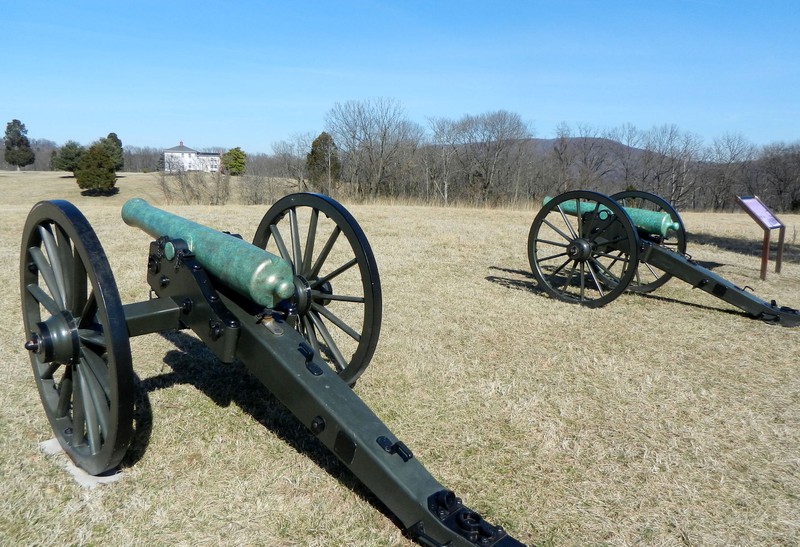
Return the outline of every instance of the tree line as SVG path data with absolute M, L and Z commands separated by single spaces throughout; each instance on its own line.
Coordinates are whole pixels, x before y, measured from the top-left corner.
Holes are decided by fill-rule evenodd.
M 517 113 L 501 110 L 454 119 L 430 118 L 425 127 L 408 120 L 400 103 L 389 98 L 338 103 L 326 114 L 325 131 L 315 138 L 308 134 L 275 144 L 272 157 L 253 157 L 272 175 L 293 178 L 299 188 L 362 199 L 387 198 L 418 201 L 431 204 L 516 205 L 540 201 L 542 197 L 576 189 L 596 190 L 607 194 L 634 189 L 659 194 L 681 210 L 736 210 L 736 195 L 759 195 L 773 210 L 800 212 L 800 141 L 756 146 L 739 134 L 726 134 L 707 144 L 700 137 L 670 124 L 641 129 L 629 124 L 605 130 L 586 124 L 560 124 L 553 139 L 534 138 L 532 129 Z
M 605 130 L 586 124 L 561 124 L 551 139 L 534 138 L 533 129 L 517 113 L 501 110 L 457 118 L 430 118 L 424 126 L 409 120 L 400 101 L 382 98 L 336 103 L 326 114 L 324 132 L 300 134 L 274 144 L 271 154 L 248 153 L 241 174 L 261 185 L 269 176 L 293 180 L 298 190 L 316 190 L 338 197 L 368 200 L 383 198 L 410 200 L 432 204 L 513 205 L 539 201 L 542 197 L 573 189 L 586 189 L 610 193 L 630 188 L 659 194 L 682 210 L 734 210 L 737 195 L 758 195 L 774 210 L 800 212 L 800 141 L 756 146 L 740 135 L 726 134 L 706 144 L 699 136 L 669 124 L 643 129 L 627 124 Z M 162 149 L 127 146 L 122 150 L 125 171 L 156 171 L 163 156 Z M 42 149 L 51 141 L 36 141 Z

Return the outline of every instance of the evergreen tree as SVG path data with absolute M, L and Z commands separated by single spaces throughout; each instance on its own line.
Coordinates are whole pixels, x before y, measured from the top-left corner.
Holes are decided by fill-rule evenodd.
M 334 182 L 339 179 L 341 171 L 341 164 L 338 155 L 338 149 L 331 135 L 326 132 L 322 132 L 312 143 L 311 149 L 306 158 L 306 168 L 310 181 L 318 187 L 325 187 L 330 194 Z
M 70 171 L 75 175 L 77 174 L 78 166 L 81 158 L 87 150 L 76 141 L 70 140 L 65 143 L 59 150 L 57 155 L 53 158 L 52 166 L 53 170 Z
M 17 167 L 17 170 L 33 163 L 35 159 L 35 154 L 26 135 L 27 131 L 24 124 L 15 119 L 7 124 L 4 140 L 5 142 L 5 153 L 4 157 L 6 162 Z
M 121 171 L 124 167 L 124 156 L 122 142 L 114 132 L 110 132 L 108 136 L 100 141 L 106 148 L 109 155 L 115 162 L 115 171 Z
M 76 174 L 77 182 L 80 188 L 86 190 L 91 194 L 106 194 L 111 193 L 114 188 L 116 182 L 115 163 L 114 159 L 109 155 L 107 148 L 101 140 L 94 144 L 83 154 L 78 163 L 78 169 Z
M 222 155 L 222 161 L 224 170 L 229 174 L 235 176 L 243 174 L 245 172 L 246 164 L 246 154 L 239 146 L 230 150 Z

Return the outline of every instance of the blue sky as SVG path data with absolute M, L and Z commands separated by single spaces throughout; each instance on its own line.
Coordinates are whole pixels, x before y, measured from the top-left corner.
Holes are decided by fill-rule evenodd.
M 504 109 L 517 113 L 534 128 L 535 137 L 551 138 L 560 122 L 608 129 L 628 123 L 644 129 L 668 123 L 701 136 L 707 143 L 727 133 L 740 134 L 755 144 L 800 141 L 800 4 L 797 0 L 763 1 L 686 0 L 414 1 L 229 1 L 0 1 L 0 34 L 4 48 L 0 69 L 0 122 L 21 119 L 31 138 L 48 138 L 60 144 L 71 138 L 85 144 L 116 131 L 125 145 L 169 147 L 181 141 L 196 149 L 239 146 L 249 152 L 271 152 L 273 143 L 308 133 L 315 135 L 325 129 L 325 116 L 336 102 L 382 98 L 397 99 L 410 119 L 424 126 L 431 117 L 452 118 Z

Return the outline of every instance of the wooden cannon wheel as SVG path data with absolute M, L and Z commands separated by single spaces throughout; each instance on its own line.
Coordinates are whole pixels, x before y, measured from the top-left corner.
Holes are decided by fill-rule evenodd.
M 673 222 L 677 223 L 680 228 L 676 231 L 669 231 L 665 238 L 658 235 L 639 232 L 640 238 L 645 239 L 652 244 L 659 245 L 681 254 L 686 252 L 686 232 L 682 219 L 676 210 L 669 202 L 657 195 L 641 191 L 624 191 L 612 195 L 611 198 L 626 208 L 644 209 L 669 214 Z M 632 292 L 649 293 L 666 283 L 673 276 L 644 262 L 640 261 L 636 274 L 627 289 Z
M 363 230 L 349 212 L 332 198 L 319 194 L 302 193 L 285 196 L 268 210 L 255 233 L 253 243 L 281 257 L 290 263 L 294 273 L 295 293 L 286 310 L 288 320 L 346 383 L 352 385 L 364 371 L 376 349 L 382 316 L 382 296 L 376 261 Z
M 63 201 L 49 201 L 36 204 L 29 214 L 23 232 L 20 266 L 23 323 L 31 362 L 40 397 L 54 434 L 65 451 L 77 465 L 92 474 L 99 474 L 117 466 L 124 456 L 131 439 L 134 401 L 130 344 L 122 304 L 108 261 L 100 243 L 86 218 L 70 203 Z
M 616 201 L 602 194 L 588 191 L 571 191 L 562 194 L 545 203 L 533 221 L 528 237 L 528 255 L 531 268 L 540 288 L 554 298 L 591 307 L 600 307 L 613 300 L 624 291 L 636 274 L 638 264 L 639 242 L 637 233 L 628 215 Z

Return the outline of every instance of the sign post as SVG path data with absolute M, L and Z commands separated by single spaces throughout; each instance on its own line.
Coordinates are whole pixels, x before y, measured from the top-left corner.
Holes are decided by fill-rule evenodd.
M 754 220 L 764 231 L 764 237 L 762 251 L 761 273 L 760 278 L 766 280 L 770 241 L 770 234 L 772 229 L 779 229 L 779 235 L 777 251 L 775 272 L 780 274 L 782 263 L 783 250 L 785 233 L 785 226 L 766 206 L 757 196 L 737 196 L 737 202 Z

